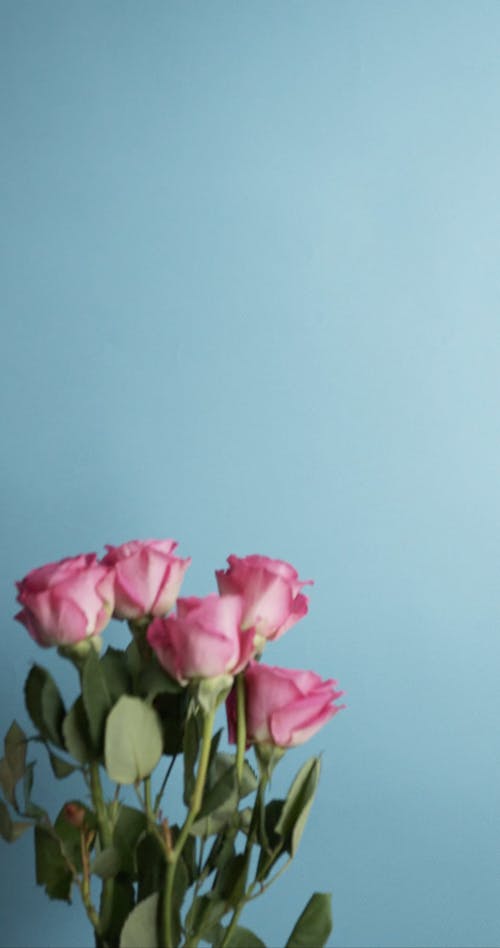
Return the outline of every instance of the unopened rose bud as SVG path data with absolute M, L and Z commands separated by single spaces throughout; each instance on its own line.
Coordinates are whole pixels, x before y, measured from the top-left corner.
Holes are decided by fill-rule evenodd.
M 67 821 L 76 828 L 80 828 L 84 825 L 86 814 L 84 807 L 77 803 L 70 802 L 64 805 L 64 814 Z

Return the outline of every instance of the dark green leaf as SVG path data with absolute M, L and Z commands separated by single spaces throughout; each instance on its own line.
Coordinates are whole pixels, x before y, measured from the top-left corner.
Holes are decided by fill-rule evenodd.
M 5 751 L 5 758 L 7 762 L 15 783 L 23 777 L 25 771 L 26 761 L 27 740 L 26 735 L 15 720 L 6 735 L 4 743 Z
M 140 837 L 147 827 L 147 820 L 144 813 L 134 808 L 123 805 L 120 808 L 113 835 L 113 844 L 119 853 L 121 862 L 121 870 L 129 875 L 136 875 L 137 869 L 136 848 Z
M 91 649 L 83 667 L 82 676 L 82 692 L 83 702 L 89 726 L 89 732 L 93 747 L 99 755 L 102 751 L 104 732 L 104 728 L 107 716 L 113 706 L 113 700 L 103 668 L 95 649 Z
M 186 691 L 175 679 L 172 679 L 160 665 L 154 655 L 153 655 L 145 667 L 139 672 L 137 682 L 137 689 L 141 695 L 151 701 L 159 694 L 167 693 L 176 694 Z
M 79 696 L 64 719 L 62 728 L 66 750 L 80 763 L 87 763 L 93 760 L 95 756 L 92 746 L 89 728 L 89 724 L 84 707 L 82 696 Z
M 159 716 L 162 728 L 163 738 L 163 753 L 170 755 L 176 755 L 182 752 L 187 705 L 188 701 L 186 692 L 176 694 L 166 693 L 158 694 L 153 701 L 153 706 Z
M 44 886 L 48 896 L 52 899 L 56 899 L 71 902 L 70 896 L 72 880 L 72 875 L 62 855 L 60 843 L 52 836 L 48 830 L 40 826 L 35 826 L 35 846 L 36 878 L 37 884 Z
M 314 893 L 299 918 L 286 944 L 286 948 L 323 948 L 333 928 L 331 909 L 331 893 Z
M 139 903 L 128 916 L 122 930 L 120 940 L 120 948 L 158 948 L 157 926 L 158 904 L 158 894 L 154 893 Z
M 49 758 L 52 770 L 57 779 L 63 779 L 76 771 L 76 767 L 53 753 L 49 749 Z
M 103 879 L 111 878 L 117 875 L 120 870 L 121 864 L 121 860 L 120 855 L 117 850 L 112 847 L 109 847 L 102 850 L 94 859 L 91 866 L 91 872 Z
M 320 758 L 311 758 L 301 769 L 293 782 L 283 806 L 281 814 L 276 827 L 276 832 L 284 838 L 286 848 L 293 857 L 296 852 L 312 803 L 320 775 Z
M 257 871 L 257 876 L 258 881 L 264 881 L 267 877 L 271 869 L 280 858 L 284 850 L 285 841 L 276 831 L 276 827 L 280 820 L 284 804 L 284 801 L 280 799 L 274 799 L 269 802 L 265 808 L 264 825 L 265 833 L 261 835 L 260 828 L 258 830 L 258 837 L 261 847 Z
M 243 927 L 237 926 L 233 931 L 229 939 L 226 943 L 227 948 L 265 948 L 264 942 L 250 930 Z
M 54 681 L 48 672 L 40 666 L 34 665 L 27 678 L 25 685 L 25 701 L 27 709 L 32 721 L 44 737 L 60 747 L 64 747 L 62 735 L 62 724 L 65 713 L 64 704 Z
M 147 832 L 139 841 L 136 854 L 137 862 L 138 888 L 138 900 L 141 901 L 153 893 L 163 888 L 163 881 L 165 865 L 165 856 L 161 845 L 156 833 Z
M 24 807 L 24 815 L 36 820 L 44 819 L 48 818 L 45 810 L 32 802 L 31 797 L 31 792 L 33 784 L 33 779 L 35 762 L 32 762 L 27 765 L 24 776 L 23 781 Z
M 105 766 L 110 778 L 119 784 L 131 784 L 149 775 L 157 765 L 161 757 L 163 746 L 162 731 L 158 716 L 154 709 L 141 699 L 123 694 L 108 716 L 105 731 Z
M 189 941 L 202 938 L 206 941 L 212 942 L 211 934 L 217 937 L 223 930 L 217 923 L 228 910 L 224 900 L 213 898 L 209 898 L 206 894 L 195 898 L 186 916 L 186 929 L 191 935 Z
M 14 842 L 24 834 L 28 829 L 32 828 L 33 824 L 31 822 L 23 821 L 16 821 L 12 823 L 11 836 L 11 841 Z
M 134 682 L 135 682 L 141 672 L 143 663 L 139 648 L 135 639 L 132 639 L 125 652 L 126 663 L 130 674 Z
M 106 928 L 105 936 L 103 940 L 104 944 L 116 947 L 119 943 L 120 936 L 127 918 L 133 909 L 135 901 L 134 887 L 130 879 L 123 875 L 119 874 L 113 881 L 112 890 L 112 899 L 110 917 L 110 921 Z
M 2 802 L 0 802 L 0 834 L 5 841 L 9 842 L 11 841 L 12 827 L 12 821 L 7 806 Z
M 215 889 L 216 896 L 224 900 L 227 905 L 235 906 L 240 902 L 245 890 L 250 853 L 245 854 L 238 854 L 234 855 L 222 865 L 218 872 L 216 880 Z
M 10 768 L 6 758 L 2 758 L 0 761 L 0 786 L 6 800 L 17 810 L 15 794 L 15 786 L 16 782 Z
M 121 650 L 108 647 L 107 651 L 100 660 L 100 665 L 106 681 L 109 692 L 114 704 L 120 698 L 122 694 L 130 693 L 131 687 L 131 675 L 125 653 Z
M 198 818 L 209 815 L 218 809 L 230 799 L 232 799 L 233 805 L 231 809 L 235 809 L 237 800 L 236 768 L 234 764 L 229 766 L 226 770 L 221 769 L 221 774 L 213 785 L 208 787 L 204 795 L 201 809 Z

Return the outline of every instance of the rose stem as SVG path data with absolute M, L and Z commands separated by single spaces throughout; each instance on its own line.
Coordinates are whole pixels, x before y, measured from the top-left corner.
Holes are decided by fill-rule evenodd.
M 166 884 L 164 902 L 162 948 L 173 948 L 174 944 L 172 934 L 172 903 L 173 887 L 176 865 L 180 856 L 193 824 L 200 809 L 207 774 L 212 734 L 216 710 L 214 706 L 206 716 L 203 723 L 202 746 L 198 770 L 194 789 L 187 817 L 174 847 L 167 857 L 167 863 Z

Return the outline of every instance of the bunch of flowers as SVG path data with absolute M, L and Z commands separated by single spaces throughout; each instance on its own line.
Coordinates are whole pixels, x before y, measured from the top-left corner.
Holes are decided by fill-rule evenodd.
M 26 709 L 37 732 L 29 738 L 14 720 L 5 738 L 5 756 L 0 762 L 0 783 L 6 802 L 0 804 L 0 834 L 10 843 L 34 825 L 36 878 L 51 898 L 71 901 L 73 886 L 78 887 L 98 948 L 166 948 L 203 943 L 224 948 L 263 946 L 261 939 L 238 923 L 245 904 L 265 891 L 294 858 L 319 779 L 320 761 L 316 756 L 303 765 L 284 798 L 267 800 L 271 772 L 287 749 L 305 742 L 340 709 L 335 683 L 312 672 L 274 667 L 259 661 L 267 643 L 279 638 L 307 612 L 308 602 L 296 570 L 287 563 L 262 556 L 228 557 L 228 569 L 215 572 L 219 592 L 203 597 L 178 598 L 190 560 L 177 557 L 175 541 L 150 539 L 111 547 L 100 561 L 95 554 L 77 556 L 33 570 L 17 585 L 20 610 L 16 617 L 41 647 L 55 646 L 77 669 L 80 692 L 68 710 L 52 677 L 39 663 L 32 666 L 25 684 Z M 88 788 L 84 800 L 67 800 L 55 820 L 32 799 L 34 762 L 27 762 L 28 740 L 44 744 L 54 776 L 60 781 L 79 770 Z M 329 893 L 314 893 L 286 941 L 286 946 L 324 945 L 332 928 Z M 184 816 L 177 826 L 168 819 L 168 782 L 175 760 L 182 759 Z M 112 617 L 127 621 L 132 635 L 125 651 L 108 646 L 103 655 L 101 635 Z M 229 743 L 236 752 L 220 751 L 222 728 L 214 733 L 217 710 L 225 703 Z M 170 759 L 157 793 L 152 794 L 152 774 L 165 757 Z M 123 799 L 126 786 L 135 790 L 138 807 Z M 255 771 L 245 757 L 250 746 L 255 751 Z M 96 905 L 96 879 L 102 888 Z

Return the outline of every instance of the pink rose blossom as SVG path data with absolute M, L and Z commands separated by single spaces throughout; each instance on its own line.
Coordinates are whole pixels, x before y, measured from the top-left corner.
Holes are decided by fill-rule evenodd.
M 179 599 L 177 603 L 177 614 L 163 619 L 157 618 L 150 625 L 147 632 L 147 640 L 155 652 L 160 663 L 170 675 L 183 684 L 192 679 L 205 679 L 239 672 L 247 663 L 253 653 L 253 630 L 241 632 L 243 601 L 239 595 L 220 596 L 212 594 L 202 598 L 194 597 Z
M 229 569 L 215 571 L 220 595 L 239 593 L 244 598 L 243 628 L 255 627 L 256 634 L 263 639 L 272 640 L 277 639 L 308 612 L 308 598 L 300 591 L 302 586 L 312 584 L 312 581 L 304 581 L 299 579 L 297 571 L 286 562 L 258 555 L 252 555 L 242 558 L 232 555 L 228 557 Z
M 18 594 L 17 600 L 24 608 L 14 617 L 25 625 L 33 639 L 40 645 L 46 647 L 53 645 L 70 645 L 92 636 L 100 634 L 110 620 L 113 608 L 113 583 L 109 568 L 98 562 L 96 554 L 86 554 L 47 564 L 30 572 L 24 579 L 17 583 Z
M 332 680 L 323 680 L 315 672 L 292 670 L 270 666 L 252 660 L 245 671 L 246 723 L 248 743 L 268 743 L 285 748 L 301 744 L 311 737 L 345 705 L 335 707 L 334 702 L 344 693 L 335 689 L 336 682 Z M 236 743 L 236 697 L 234 687 L 226 702 L 230 742 Z
M 162 616 L 172 609 L 179 594 L 184 575 L 191 562 L 191 558 L 182 559 L 172 554 L 178 544 L 172 540 L 153 540 L 142 541 L 134 540 L 116 547 L 106 545 L 107 552 L 101 563 L 113 568 L 115 596 L 115 606 L 114 615 L 118 618 L 132 620 L 149 616 Z

